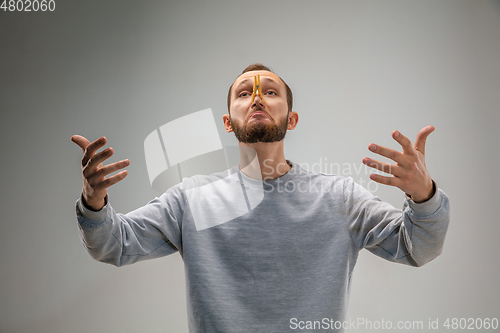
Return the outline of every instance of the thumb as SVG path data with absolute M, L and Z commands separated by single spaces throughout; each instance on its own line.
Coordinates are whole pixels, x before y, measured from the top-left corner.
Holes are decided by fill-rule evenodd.
M 423 128 L 422 128 L 417 135 L 415 143 L 415 149 L 425 155 L 425 146 L 427 137 L 435 130 L 434 126 L 427 126 Z
M 71 141 L 78 145 L 82 150 L 82 151 L 86 151 L 85 150 L 90 143 L 85 137 L 78 135 L 74 135 L 71 137 Z

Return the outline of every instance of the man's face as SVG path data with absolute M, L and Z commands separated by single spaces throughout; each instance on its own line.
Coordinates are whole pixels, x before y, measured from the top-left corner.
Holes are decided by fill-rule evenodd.
M 263 70 L 247 72 L 238 77 L 232 87 L 230 109 L 230 130 L 226 125 L 226 130 L 230 131 L 234 131 L 236 136 L 239 141 L 245 143 L 274 142 L 283 140 L 287 131 L 288 121 L 288 106 L 285 85 L 277 75 L 271 72 Z M 262 90 L 263 100 L 257 93 L 252 104 L 252 96 L 254 81 L 254 75 L 260 75 L 260 81 Z

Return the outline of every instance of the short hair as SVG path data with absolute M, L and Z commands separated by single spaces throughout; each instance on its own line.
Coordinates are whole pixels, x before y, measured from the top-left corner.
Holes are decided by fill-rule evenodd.
M 271 69 L 261 63 L 255 63 L 248 66 L 244 69 L 240 75 L 250 71 L 263 70 L 268 71 L 274 73 Z M 287 84 L 282 78 L 278 76 L 284 84 L 285 85 L 287 98 L 288 112 L 292 111 L 293 103 L 293 96 L 292 92 L 290 88 Z M 230 87 L 228 92 L 227 101 L 228 112 L 230 111 L 230 107 L 232 88 L 234 82 L 232 83 Z

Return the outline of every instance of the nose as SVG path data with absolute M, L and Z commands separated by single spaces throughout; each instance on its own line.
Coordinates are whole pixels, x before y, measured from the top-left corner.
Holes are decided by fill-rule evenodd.
M 252 106 L 253 107 L 257 105 L 263 105 L 263 101 L 264 102 L 262 98 L 261 99 L 261 95 L 257 92 L 255 92 L 255 96 L 253 101 Z
M 254 81 L 252 97 L 252 106 L 255 105 L 257 105 L 257 102 L 255 100 L 258 96 L 259 98 L 258 104 L 262 105 L 264 101 L 264 99 L 262 95 L 262 90 L 260 80 L 260 75 L 254 75 Z

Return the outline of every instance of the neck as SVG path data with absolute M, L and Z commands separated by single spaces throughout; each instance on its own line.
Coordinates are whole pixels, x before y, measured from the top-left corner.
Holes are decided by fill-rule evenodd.
M 247 176 L 254 179 L 265 180 L 269 180 L 279 178 L 288 172 L 291 168 L 287 163 L 284 154 L 283 140 L 278 142 L 264 143 L 239 143 L 240 153 L 240 162 L 239 167 L 242 172 Z

